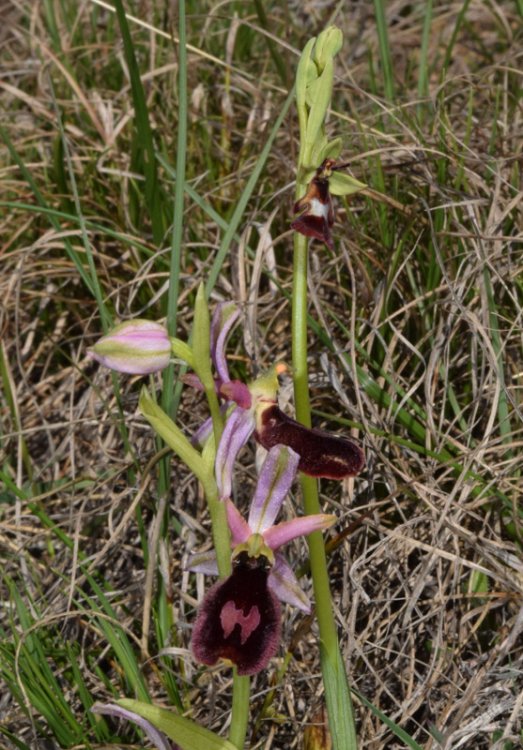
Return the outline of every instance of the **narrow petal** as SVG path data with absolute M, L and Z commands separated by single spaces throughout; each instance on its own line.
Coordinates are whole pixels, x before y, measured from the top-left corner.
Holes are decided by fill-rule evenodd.
M 261 469 L 254 497 L 251 505 L 248 522 L 253 533 L 262 533 L 267 529 L 272 526 L 284 499 L 288 492 L 295 477 L 299 461 L 299 457 L 292 449 L 282 445 L 277 445 L 271 448 Z
M 194 373 L 186 373 L 181 379 L 183 383 L 191 387 L 203 392 L 204 391 L 204 387 L 199 377 Z
M 204 664 L 213 665 L 221 658 L 235 663 L 239 675 L 253 674 L 264 668 L 277 651 L 280 635 L 280 608 L 277 598 L 268 585 L 268 573 L 260 559 L 247 558 L 234 567 L 231 576 L 215 584 L 207 593 L 199 610 L 192 634 L 192 648 L 195 658 Z
M 337 479 L 355 476 L 364 468 L 365 462 L 364 453 L 358 445 L 350 440 L 318 429 L 310 429 L 284 414 L 277 405 L 270 405 L 258 412 L 258 419 L 255 437 L 261 445 L 268 450 L 274 445 L 281 444 L 289 446 L 300 455 L 299 470 L 310 476 Z
M 254 429 L 255 423 L 254 417 L 250 411 L 236 407 L 227 419 L 217 451 L 215 465 L 216 480 L 221 499 L 230 498 L 232 489 L 232 472 L 235 460 L 239 451 L 247 442 Z
M 276 525 L 271 527 L 263 533 L 263 537 L 267 545 L 273 550 L 277 549 L 300 535 L 307 535 L 314 531 L 329 528 L 336 520 L 336 516 L 325 514 L 315 514 L 317 515 L 302 516 Z
M 158 730 L 148 721 L 139 715 L 127 709 L 125 709 L 115 704 L 107 704 L 95 703 L 90 709 L 93 713 L 112 716 L 131 721 L 140 727 L 145 733 L 148 740 L 153 743 L 158 750 L 173 750 L 173 746 L 164 734 Z
M 231 500 L 227 499 L 226 502 L 226 509 L 229 528 L 231 532 L 231 541 L 233 547 L 244 542 L 251 536 L 251 530 L 248 524 L 232 502 Z
M 291 568 L 285 559 L 281 554 L 277 553 L 275 557 L 275 563 L 269 574 L 268 582 L 269 586 L 279 599 L 307 613 L 311 612 L 311 605 L 308 598 L 301 588 L 296 577 Z
M 184 568 L 186 570 L 194 572 L 212 575 L 218 575 L 219 572 L 217 562 L 216 553 L 213 549 L 209 551 L 197 553 L 190 555 Z
M 213 432 L 213 424 L 212 417 L 208 417 L 196 431 L 191 438 L 191 443 L 202 448 L 206 443 L 208 439 Z M 220 405 L 220 414 L 225 418 L 229 406 L 224 403 Z
M 252 404 L 252 397 L 249 387 L 243 382 L 237 380 L 233 380 L 220 384 L 218 390 L 218 394 L 229 401 L 232 401 L 242 408 L 246 409 L 250 409 Z
M 227 382 L 230 380 L 225 353 L 225 347 L 228 336 L 239 315 L 239 311 L 233 302 L 225 302 L 219 304 L 215 309 L 212 320 L 210 337 L 211 341 L 211 357 L 219 377 L 222 382 Z

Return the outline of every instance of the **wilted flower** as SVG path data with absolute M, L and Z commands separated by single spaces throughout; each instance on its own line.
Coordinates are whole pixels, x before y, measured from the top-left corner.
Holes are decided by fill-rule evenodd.
M 113 370 L 124 373 L 142 375 L 153 373 L 161 370 L 168 366 L 171 354 L 171 343 L 166 328 L 158 323 L 142 319 L 135 319 L 121 323 L 100 339 L 88 352 L 91 357 L 105 366 Z
M 233 572 L 228 578 L 215 584 L 207 593 L 201 605 L 193 631 L 192 648 L 197 661 L 213 666 L 220 658 L 228 659 L 237 666 L 238 674 L 253 674 L 264 668 L 277 649 L 280 635 L 280 599 L 306 612 L 310 612 L 310 604 L 289 565 L 279 550 L 285 544 L 298 536 L 329 527 L 335 520 L 334 516 L 322 514 L 301 517 L 274 525 L 274 522 L 297 471 L 300 457 L 290 448 L 280 445 L 271 448 L 262 467 L 246 522 L 229 498 L 225 500 L 233 550 Z M 195 572 L 218 573 L 214 552 L 192 557 L 188 567 Z
M 310 429 L 284 414 L 279 408 L 277 403 L 278 375 L 285 371 L 285 365 L 279 364 L 249 384 L 230 379 L 225 354 L 226 338 L 238 315 L 234 303 L 222 303 L 215 311 L 211 328 L 211 353 L 218 376 L 215 381 L 217 393 L 227 404 L 236 406 L 228 416 L 216 457 L 216 472 L 218 485 L 222 498 L 230 496 L 230 485 L 232 470 L 236 456 L 253 432 L 256 439 L 266 450 L 277 444 L 284 444 L 293 449 L 300 457 L 299 470 L 310 476 L 337 479 L 355 476 L 362 470 L 365 464 L 364 454 L 360 447 L 351 440 L 316 429 Z M 197 432 L 195 439 L 202 442 L 212 429 L 212 423 L 209 418 Z M 186 382 L 196 387 L 202 387 L 196 376 L 191 375 L 186 378 Z

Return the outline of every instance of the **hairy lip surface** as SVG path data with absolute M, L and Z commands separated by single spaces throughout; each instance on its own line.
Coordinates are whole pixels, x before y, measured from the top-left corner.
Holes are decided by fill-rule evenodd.
M 268 586 L 268 571 L 263 568 L 256 568 L 240 564 L 235 567 L 231 575 L 223 581 L 218 581 L 207 593 L 201 605 L 193 631 L 192 640 L 192 650 L 197 660 L 208 665 L 214 665 L 221 658 L 226 659 L 235 664 L 240 675 L 251 675 L 263 669 L 276 652 L 280 637 L 280 606 L 276 597 Z
M 290 447 L 300 455 L 299 470 L 311 476 L 334 479 L 356 476 L 364 468 L 365 458 L 362 449 L 355 443 L 348 439 L 317 429 L 310 429 L 284 414 L 277 405 L 273 405 L 264 410 L 261 415 L 261 426 L 255 433 L 255 437 L 262 446 L 268 449 L 280 443 Z

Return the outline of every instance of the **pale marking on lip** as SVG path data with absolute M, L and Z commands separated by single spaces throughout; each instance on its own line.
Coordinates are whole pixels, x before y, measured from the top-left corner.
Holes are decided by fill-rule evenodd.
M 329 206 L 316 198 L 311 198 L 309 205 L 310 207 L 307 213 L 310 215 L 327 219 L 329 210 Z
M 243 645 L 260 623 L 261 619 L 258 607 L 252 606 L 248 614 L 244 615 L 242 610 L 237 608 L 233 600 L 228 600 L 220 612 L 220 619 L 225 639 L 229 637 L 237 624 L 240 625 L 240 635 L 241 645 Z

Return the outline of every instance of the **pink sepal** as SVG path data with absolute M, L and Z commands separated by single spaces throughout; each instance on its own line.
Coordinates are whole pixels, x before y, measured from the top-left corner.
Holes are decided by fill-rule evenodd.
M 269 586 L 279 599 L 307 613 L 311 612 L 311 605 L 308 598 L 301 588 L 295 575 L 284 557 L 279 552 L 275 556 L 275 563 L 269 574 Z
M 317 515 L 302 516 L 273 526 L 263 533 L 264 540 L 271 549 L 276 550 L 296 537 L 303 535 L 307 535 L 314 531 L 329 528 L 336 520 L 336 516 L 325 514 L 315 514 Z
M 231 541 L 233 547 L 246 541 L 251 535 L 251 530 L 248 524 L 229 498 L 226 502 L 227 519 L 232 538 Z

